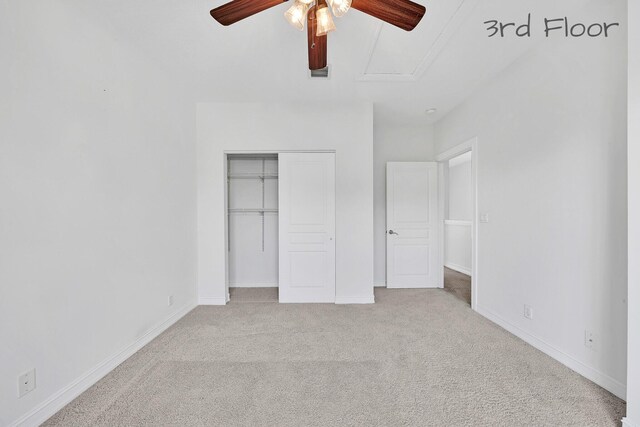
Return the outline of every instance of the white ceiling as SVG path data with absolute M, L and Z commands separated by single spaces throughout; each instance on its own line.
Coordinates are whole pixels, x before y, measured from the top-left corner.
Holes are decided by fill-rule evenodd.
M 379 22 L 379 30 L 373 38 L 370 53 L 362 79 L 375 81 L 394 80 L 411 80 L 419 77 L 420 73 L 424 71 L 426 65 L 421 64 L 435 55 L 442 46 L 440 42 L 452 33 L 456 27 L 456 22 L 463 18 L 475 4 L 476 0 L 450 0 L 429 2 L 428 16 L 424 22 L 428 21 L 428 25 L 418 25 L 411 33 L 404 33 L 392 26 Z
M 586 4 L 588 0 L 417 0 L 427 7 L 427 13 L 414 32 L 406 32 L 355 10 L 336 20 L 337 31 L 329 35 L 328 59 L 332 77 L 328 80 L 309 80 L 307 70 L 306 32 L 299 32 L 288 25 L 282 15 L 290 3 L 283 4 L 227 27 L 221 26 L 210 17 L 209 10 L 222 4 L 224 0 L 92 0 L 66 0 L 117 37 L 170 72 L 195 101 L 276 101 L 327 100 L 347 102 L 357 100 L 373 101 L 377 120 L 403 124 L 414 124 L 437 120 L 537 43 L 545 42 L 540 22 L 545 17 L 562 17 Z M 528 12 L 533 14 L 535 36 L 529 39 L 507 38 L 488 38 L 483 21 L 494 19 L 525 21 Z M 439 113 L 428 116 L 423 113 L 427 108 L 437 108 Z

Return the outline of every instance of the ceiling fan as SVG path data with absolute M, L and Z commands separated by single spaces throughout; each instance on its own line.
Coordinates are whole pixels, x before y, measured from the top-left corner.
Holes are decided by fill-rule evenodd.
M 288 22 L 300 31 L 304 30 L 305 20 L 307 27 L 309 70 L 319 70 L 327 67 L 327 33 L 336 29 L 329 7 L 335 17 L 342 17 L 351 7 L 407 31 L 413 30 L 420 21 L 426 12 L 426 7 L 408 0 L 294 0 L 294 4 L 286 11 L 284 15 Z M 221 24 L 227 26 L 253 15 L 280 4 L 289 0 L 234 0 L 210 11 L 211 16 Z

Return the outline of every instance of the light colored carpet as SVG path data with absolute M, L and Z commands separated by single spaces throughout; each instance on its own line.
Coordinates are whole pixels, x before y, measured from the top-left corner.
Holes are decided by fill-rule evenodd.
M 471 311 L 465 302 L 442 290 L 376 290 L 376 305 L 351 306 L 329 305 L 285 305 L 269 303 L 232 302 L 224 307 L 198 307 L 49 420 L 47 426 L 463 426 L 614 426 L 625 413 L 624 402 Z

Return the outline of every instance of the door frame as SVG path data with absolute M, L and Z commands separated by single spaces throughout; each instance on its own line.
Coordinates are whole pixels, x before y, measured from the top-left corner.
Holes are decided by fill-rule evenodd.
M 258 155 L 288 153 L 333 153 L 336 157 L 336 165 L 337 163 L 337 154 L 336 150 L 321 150 L 224 150 L 222 158 L 223 164 L 223 180 L 224 202 L 223 206 L 224 224 L 225 260 L 225 291 L 226 299 L 225 304 L 230 302 L 229 279 L 229 228 L 227 210 L 228 212 L 228 193 L 227 176 L 228 172 L 227 168 L 229 155 L 242 154 L 249 155 L 253 154 Z M 336 286 L 337 284 L 337 272 L 336 274 Z
M 445 252 L 444 223 L 446 217 L 448 174 L 444 164 L 451 159 L 467 152 L 471 152 L 472 160 L 472 171 L 473 211 L 471 230 L 472 240 L 472 250 L 471 261 L 472 265 L 471 296 L 471 308 L 476 312 L 478 305 L 478 294 L 480 286 L 478 262 L 478 214 L 478 137 L 474 137 L 437 155 L 439 182 L 438 201 L 439 207 L 438 211 L 439 217 L 438 225 L 440 234 L 443 237 L 440 239 L 439 264 L 441 271 L 439 280 L 441 287 L 444 287 L 444 256 Z

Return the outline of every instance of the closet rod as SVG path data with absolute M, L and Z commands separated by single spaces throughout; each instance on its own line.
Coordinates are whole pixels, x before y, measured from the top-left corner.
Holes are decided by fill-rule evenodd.
M 236 175 L 230 174 L 229 176 L 228 174 L 228 179 L 277 179 L 279 175 L 273 174 L 256 174 Z
M 274 209 L 258 208 L 254 209 L 236 208 L 230 208 L 227 212 L 234 213 L 236 212 L 241 213 L 277 213 L 279 209 Z

